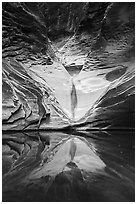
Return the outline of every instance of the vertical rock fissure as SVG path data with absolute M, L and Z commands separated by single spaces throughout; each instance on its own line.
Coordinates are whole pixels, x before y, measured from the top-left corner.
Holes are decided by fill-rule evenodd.
M 72 87 L 71 90 L 71 108 L 72 118 L 74 122 L 75 120 L 75 110 L 77 107 L 77 102 L 78 104 L 77 98 L 77 94 L 75 86 L 73 82 L 73 78 L 71 78 Z

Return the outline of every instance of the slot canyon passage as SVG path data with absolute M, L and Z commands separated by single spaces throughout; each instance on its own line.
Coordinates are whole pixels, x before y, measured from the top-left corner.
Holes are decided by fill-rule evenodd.
M 51 2 L 2 2 L 2 148 L 2 200 L 9 202 L 46 202 L 51 201 L 56 202 L 60 201 L 71 202 L 89 201 L 106 202 L 133 202 L 135 197 L 135 81 L 134 53 L 135 47 L 135 3 L 131 2 Z

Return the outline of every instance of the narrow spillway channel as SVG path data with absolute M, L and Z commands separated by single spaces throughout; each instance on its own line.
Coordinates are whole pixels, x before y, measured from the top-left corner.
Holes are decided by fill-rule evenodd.
M 75 110 L 77 107 L 77 94 L 75 86 L 73 82 L 73 78 L 71 78 L 72 87 L 71 92 L 71 108 L 72 116 L 72 120 L 75 121 Z

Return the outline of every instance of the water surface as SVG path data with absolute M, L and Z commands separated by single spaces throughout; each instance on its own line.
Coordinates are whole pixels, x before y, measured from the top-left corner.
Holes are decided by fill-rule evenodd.
M 107 132 L 103 131 L 82 131 L 56 132 L 52 131 L 46 132 L 33 132 L 3 134 L 3 201 L 15 202 L 16 201 L 29 201 L 27 202 L 42 201 L 44 202 L 49 201 L 85 201 L 112 202 L 116 201 L 123 202 L 134 202 L 135 190 L 134 182 L 135 176 L 135 167 L 134 161 L 135 157 L 134 148 L 134 132 L 130 131 L 111 131 Z

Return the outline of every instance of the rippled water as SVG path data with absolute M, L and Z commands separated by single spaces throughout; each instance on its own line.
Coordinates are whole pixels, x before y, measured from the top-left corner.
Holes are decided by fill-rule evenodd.
M 105 202 L 109 201 L 111 202 L 118 201 L 129 202 L 134 201 L 134 178 L 135 174 L 134 169 L 134 132 L 122 131 L 101 132 L 95 131 L 86 131 L 81 132 L 76 131 L 66 132 L 33 132 L 23 133 L 3 134 L 3 201 L 73 201 L 98 201 Z

